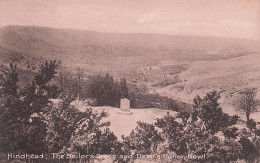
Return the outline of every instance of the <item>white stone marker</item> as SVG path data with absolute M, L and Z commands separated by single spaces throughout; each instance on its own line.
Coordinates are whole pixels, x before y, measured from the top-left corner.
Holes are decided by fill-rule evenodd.
M 120 100 L 120 109 L 123 111 L 130 112 L 130 100 L 126 99 L 128 98 L 124 98 Z

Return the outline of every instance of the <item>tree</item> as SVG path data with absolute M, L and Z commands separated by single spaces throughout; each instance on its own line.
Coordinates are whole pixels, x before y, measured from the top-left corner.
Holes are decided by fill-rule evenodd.
M 77 125 L 77 123 L 79 123 L 82 118 L 81 114 L 75 107 L 70 105 L 70 103 L 73 99 L 69 97 L 62 99 L 62 101 L 57 104 L 54 104 L 49 107 L 49 111 L 47 114 L 46 119 L 48 128 L 47 132 L 46 141 L 48 152 L 48 153 L 53 152 L 60 152 L 63 148 L 67 149 L 70 143 L 70 141 L 69 143 L 72 134 L 75 130 Z
M 108 116 L 105 112 L 95 113 L 91 109 L 87 109 L 86 111 L 79 114 L 81 116 L 76 120 L 79 122 L 73 122 L 77 125 L 71 136 L 70 140 L 70 144 L 69 148 L 65 151 L 71 153 L 75 152 L 83 154 L 97 155 L 98 154 L 111 154 L 114 144 L 117 140 L 117 137 L 110 131 L 108 127 L 110 124 L 109 122 L 105 122 L 104 123 L 103 118 Z M 87 158 L 88 161 L 91 158 Z
M 32 82 L 28 84 L 25 88 L 21 90 L 20 97 L 21 106 L 19 107 L 21 111 L 19 114 L 22 114 L 23 120 L 23 124 L 22 126 L 23 132 L 19 134 L 23 136 L 23 137 L 19 148 L 29 153 L 40 153 L 44 152 L 45 144 L 45 137 L 47 133 L 46 116 L 47 111 L 48 113 L 48 107 L 51 103 L 50 98 L 56 98 L 59 94 L 59 90 L 57 86 L 51 83 L 54 77 L 57 72 L 57 68 L 61 62 L 54 60 L 52 61 L 46 61 L 40 65 L 40 69 L 38 73 L 33 77 Z
M 0 152 L 6 153 L 9 152 L 33 154 L 50 154 L 50 152 L 63 152 L 89 154 L 111 154 L 114 149 L 118 149 L 118 145 L 114 147 L 114 143 L 119 144 L 116 137 L 108 128 L 109 122 L 104 122 L 102 119 L 108 115 L 104 112 L 97 113 L 89 109 L 83 112 L 80 111 L 75 107 L 70 104 L 73 99 L 70 97 L 59 100 L 63 101 L 57 104 L 52 99 L 59 97 L 59 90 L 57 86 L 53 84 L 52 80 L 57 72 L 55 72 L 60 62 L 54 61 L 46 62 L 41 65 L 38 73 L 33 77 L 32 82 L 28 84 L 25 88 L 19 88 L 18 81 L 18 73 L 15 64 L 10 64 L 10 68 L 4 69 L 0 75 Z M 111 76 L 106 76 L 105 79 L 110 84 L 113 80 Z M 118 92 L 120 92 L 120 86 L 119 88 Z
M 75 81 L 74 85 L 75 83 L 74 88 L 77 93 L 77 98 L 80 98 L 81 99 L 83 94 L 83 90 L 84 74 L 84 69 L 83 69 L 79 67 L 78 69 L 77 67 L 76 78 L 76 83 Z
M 256 98 L 257 90 L 256 88 L 246 88 L 246 89 L 240 92 L 239 95 L 238 100 L 237 98 L 236 104 L 235 104 L 239 111 L 241 111 L 245 113 L 247 121 L 248 124 L 250 120 L 250 115 L 252 112 L 256 112 L 260 104 L 260 100 Z
M 123 79 L 121 79 L 120 83 L 121 91 L 120 89 L 121 97 L 122 98 L 129 98 L 127 85 L 126 80 L 124 77 Z
M 47 117 L 47 121 L 48 129 L 46 139 L 49 153 L 52 152 L 60 152 L 64 153 L 69 152 L 79 152 L 82 154 L 110 154 L 113 144 L 113 142 L 117 139 L 111 131 L 107 128 L 109 124 L 108 122 L 101 122 L 103 118 L 108 115 L 104 112 L 98 113 L 94 113 L 91 109 L 81 112 L 75 107 L 69 104 L 73 100 L 70 98 L 65 98 L 59 103 L 50 107 L 50 111 Z
M 89 94 L 91 98 L 95 98 L 98 106 L 119 106 L 119 103 L 121 95 L 120 85 L 118 82 L 114 81 L 113 77 L 108 74 L 107 73 L 105 77 L 100 76 L 96 76 L 90 79 L 90 84 L 88 85 L 89 89 Z
M 197 112 L 198 113 L 198 117 L 204 122 L 207 129 L 213 131 L 211 132 L 215 133 L 226 128 L 226 127 L 231 126 L 237 123 L 238 118 L 239 117 L 235 115 L 233 116 L 232 117 L 225 113 L 223 113 L 222 109 L 218 101 L 221 97 L 219 93 L 220 92 L 214 91 L 211 92 L 206 94 L 206 96 L 202 98 L 200 96 L 196 96 L 193 101 L 194 101 L 193 107 L 196 113 Z
M 51 81 L 57 73 L 56 70 L 60 63 L 55 60 L 49 62 L 47 61 L 43 64 L 40 65 L 40 70 L 38 74 L 34 76 L 32 82 L 26 86 L 26 88 L 22 91 L 21 95 L 23 100 L 23 105 L 25 108 L 25 110 L 30 110 L 31 114 L 35 113 L 37 114 L 41 113 L 46 106 L 50 103 L 49 99 L 54 98 L 56 98 L 59 94 L 60 93 L 59 89 L 55 84 L 51 85 L 50 83 Z
M 2 140 L 9 143 L 5 143 L 6 146 L 2 147 L 2 150 L 6 152 L 11 150 L 13 152 L 22 151 L 35 154 L 44 152 L 44 148 L 46 132 L 45 115 L 47 106 L 50 104 L 50 98 L 55 98 L 59 94 L 58 87 L 50 84 L 51 81 L 56 73 L 56 69 L 60 62 L 54 61 L 46 62 L 40 66 L 40 72 L 33 77 L 32 83 L 28 84 L 25 88 L 19 88 L 18 81 L 18 72 L 15 64 L 10 64 L 10 69 L 4 69 L 0 75 L 1 89 L 0 88 L 1 94 L 0 99 L 1 103 L 0 107 L 0 136 Z
M 168 114 L 162 118 L 156 120 L 158 121 L 155 124 L 156 127 L 160 128 L 161 131 L 164 138 L 167 142 L 167 143 L 165 146 L 168 152 L 169 151 L 175 152 L 178 155 L 186 155 L 187 153 L 187 147 L 185 143 L 184 139 L 182 139 L 184 135 L 183 130 L 184 124 L 181 124 L 176 121 L 177 118 Z
M 10 63 L 9 68 L 10 66 L 9 70 L 8 67 L 1 71 L 0 79 L 1 87 L 1 94 L 9 94 L 15 96 L 17 96 L 18 92 L 18 78 L 17 65 L 12 63 Z
M 21 128 L 23 120 L 23 111 L 21 108 L 21 103 L 19 99 L 18 84 L 18 75 L 17 68 L 16 64 L 10 63 L 10 68 L 5 68 L 5 69 L 1 71 L 0 78 L 0 116 L 0 146 L 2 151 L 11 151 L 9 150 L 15 151 L 17 148 L 21 140 Z

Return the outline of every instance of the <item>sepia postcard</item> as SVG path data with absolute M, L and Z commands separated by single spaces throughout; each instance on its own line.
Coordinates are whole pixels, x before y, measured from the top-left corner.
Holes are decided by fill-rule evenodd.
M 256 163 L 260 162 L 260 0 L 255 0 L 0 0 L 0 163 L 7 163 L 186 163 L 223 162 Z

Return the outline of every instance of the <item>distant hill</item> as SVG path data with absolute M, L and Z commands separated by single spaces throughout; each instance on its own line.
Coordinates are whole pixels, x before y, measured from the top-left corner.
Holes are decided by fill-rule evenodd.
M 43 27 L 21 26 L 7 26 L 0 29 L 0 54 L 2 62 L 8 62 L 12 60 L 20 61 L 26 58 L 29 60 L 32 59 L 38 60 L 51 59 L 60 59 L 66 64 L 75 67 L 79 66 L 89 68 L 94 66 L 98 71 L 110 69 L 121 69 L 122 65 L 131 68 L 158 63 L 158 60 L 166 60 L 170 59 L 183 60 L 216 59 L 228 56 L 239 55 L 255 52 L 258 50 L 256 45 L 260 43 L 256 41 L 236 39 L 189 36 L 177 36 L 154 34 L 140 34 L 142 33 L 132 34 L 104 33 L 89 31 L 66 29 L 58 29 Z M 114 65 L 116 64 L 120 65 L 117 67 Z

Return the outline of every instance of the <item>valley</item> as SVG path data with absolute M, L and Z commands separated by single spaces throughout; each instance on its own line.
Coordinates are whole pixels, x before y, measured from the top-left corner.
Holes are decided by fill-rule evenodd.
M 252 87 L 259 88 L 260 85 L 260 41 L 228 38 L 217 38 L 193 36 L 182 36 L 151 34 L 131 33 L 127 34 L 119 33 L 101 33 L 92 31 L 88 31 L 68 29 L 57 29 L 44 27 L 24 26 L 7 26 L 0 29 L 0 64 L 2 68 L 6 66 L 11 62 L 16 62 L 26 78 L 36 70 L 32 70 L 33 65 L 38 65 L 45 60 L 60 60 L 62 64 L 60 71 L 64 70 L 72 72 L 76 72 L 76 68 L 83 68 L 86 76 L 98 74 L 104 74 L 108 73 L 117 79 L 126 78 L 127 82 L 147 87 L 149 93 L 155 93 L 191 104 L 193 99 L 197 94 L 202 96 L 212 90 L 220 91 L 222 96 L 221 101 L 224 112 L 231 114 L 237 114 L 232 104 L 235 99 L 238 92 L 247 87 Z M 260 117 L 255 119 L 260 122 Z M 258 98 L 260 95 L 258 88 Z

